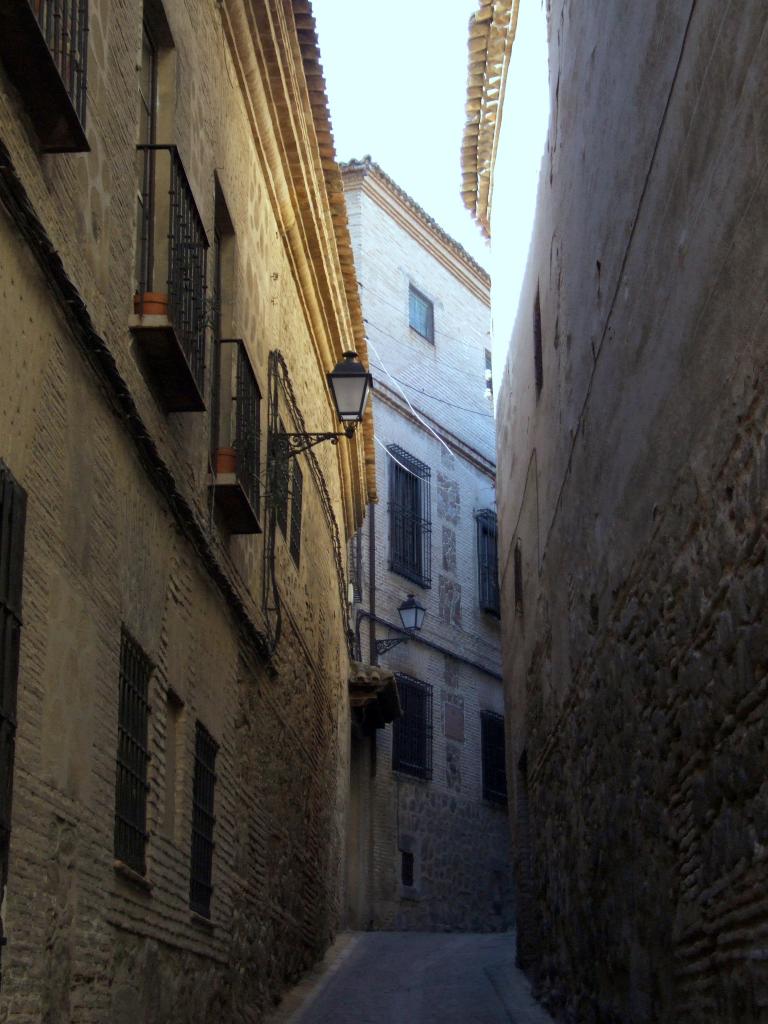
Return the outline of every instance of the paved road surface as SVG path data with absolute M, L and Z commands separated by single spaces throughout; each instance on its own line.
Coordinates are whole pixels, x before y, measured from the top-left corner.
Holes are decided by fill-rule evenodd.
M 551 1019 L 531 998 L 527 980 L 514 966 L 515 945 L 513 934 L 478 935 L 403 933 L 361 933 L 345 936 L 329 957 L 329 965 L 303 986 L 301 1008 L 290 1013 L 298 998 L 290 999 L 277 1019 L 292 1024 L 511 1024 L 552 1024 Z

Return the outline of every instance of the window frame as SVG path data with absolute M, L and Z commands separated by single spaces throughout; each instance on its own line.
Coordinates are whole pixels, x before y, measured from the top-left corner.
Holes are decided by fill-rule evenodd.
M 432 779 L 433 763 L 433 691 L 432 685 L 403 673 L 395 673 L 395 677 L 402 714 L 393 721 L 392 748 L 392 770 L 426 780 Z
M 114 857 L 142 876 L 146 874 L 146 850 L 148 841 L 147 820 L 147 808 L 149 791 L 148 768 L 150 759 L 148 738 L 151 707 L 149 689 L 154 664 L 123 625 L 121 632 L 119 678 L 118 737 L 116 760 L 114 832 Z
M 497 514 L 491 509 L 481 509 L 475 513 L 476 525 L 477 548 L 478 589 L 479 605 L 481 610 L 500 618 L 500 592 L 498 578 L 498 535 Z
M 427 589 L 431 588 L 431 468 L 397 445 L 391 444 L 386 447 L 391 457 L 389 461 L 389 555 L 388 564 L 391 571 Z
M 201 721 L 197 720 L 195 724 L 195 745 L 192 787 L 192 817 L 190 851 L 190 884 L 189 903 L 191 911 L 205 918 L 210 918 L 213 890 L 213 866 L 215 818 L 215 793 L 217 778 L 215 764 L 219 746 Z
M 289 548 L 291 556 L 297 568 L 299 567 L 301 551 L 302 515 L 303 507 L 303 474 L 296 456 L 292 459 L 291 474 L 291 502 Z
M 22 599 L 27 495 L 25 490 L 20 486 L 4 463 L 0 459 L 0 894 L 4 893 L 8 880 L 12 812 L 20 646 L 22 622 Z M 2 917 L 0 915 L 0 957 L 4 941 Z
M 414 331 L 431 344 L 435 344 L 434 331 L 434 302 L 412 284 L 409 284 L 409 308 L 408 317 L 410 329 Z M 413 312 L 414 308 L 414 300 L 422 305 L 426 313 L 426 322 L 425 327 L 426 333 L 414 320 Z
M 480 710 L 481 726 L 481 759 L 483 800 L 506 806 L 508 802 L 508 788 L 506 770 L 504 716 L 488 710 Z M 503 779 L 503 785 L 499 785 L 499 779 Z

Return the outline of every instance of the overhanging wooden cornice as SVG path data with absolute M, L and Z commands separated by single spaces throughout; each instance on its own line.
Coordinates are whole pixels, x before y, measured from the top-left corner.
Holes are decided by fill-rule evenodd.
M 326 390 L 329 418 L 333 420 L 333 403 L 324 378 L 348 349 L 355 349 L 367 367 L 368 355 L 339 169 L 336 162 L 313 15 L 308 0 L 223 0 L 221 7 L 224 28 L 244 98 L 272 209 L 285 245 L 314 350 L 319 375 Z M 376 499 L 375 459 L 371 408 L 352 442 L 337 446 L 346 532 L 349 536 L 362 522 L 365 504 Z
M 490 237 L 490 215 L 493 185 L 493 171 L 500 130 L 508 65 L 517 26 L 519 0 L 478 0 L 476 11 L 470 19 L 468 47 L 468 70 L 465 126 L 461 150 L 462 196 L 464 202 L 486 237 Z

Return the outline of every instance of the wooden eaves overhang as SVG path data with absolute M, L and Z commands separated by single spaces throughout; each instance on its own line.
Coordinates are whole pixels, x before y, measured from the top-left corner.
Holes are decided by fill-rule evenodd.
M 465 126 L 461 150 L 462 198 L 485 237 L 490 238 L 490 215 L 493 185 L 493 171 L 500 130 L 507 71 L 517 26 L 519 0 L 478 0 L 478 7 L 470 19 L 468 47 L 468 72 Z
M 325 375 L 337 364 L 345 350 L 354 348 L 367 368 L 368 355 L 340 172 L 336 159 L 315 24 L 309 0 L 222 0 L 221 9 L 227 39 L 237 72 L 275 216 L 282 233 L 315 350 L 319 378 L 327 391 Z M 366 504 L 377 500 L 372 410 L 370 402 L 365 417 L 352 442 L 337 445 L 347 537 L 361 525 Z M 334 408 L 329 391 L 326 396 L 331 416 Z

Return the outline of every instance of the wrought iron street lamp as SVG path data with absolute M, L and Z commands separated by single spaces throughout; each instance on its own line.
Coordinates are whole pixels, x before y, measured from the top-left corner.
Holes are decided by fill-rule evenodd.
M 297 433 L 275 433 L 274 438 L 273 458 L 286 460 L 326 440 L 330 440 L 332 444 L 337 444 L 340 437 L 345 436 L 349 438 L 353 436 L 356 424 L 362 421 L 369 396 L 372 389 L 372 375 L 361 365 L 355 352 L 344 352 L 344 357 L 327 376 L 338 418 L 348 426 L 341 432 Z
M 402 643 L 407 642 L 410 636 L 421 630 L 426 610 L 417 600 L 413 594 L 409 594 L 406 600 L 402 602 L 398 609 L 399 616 L 406 635 L 375 641 L 376 653 L 381 654 Z
M 365 409 L 372 387 L 372 375 L 368 373 L 359 361 L 355 352 L 344 352 L 344 357 L 327 377 L 333 395 L 338 417 L 342 422 L 361 422 Z

